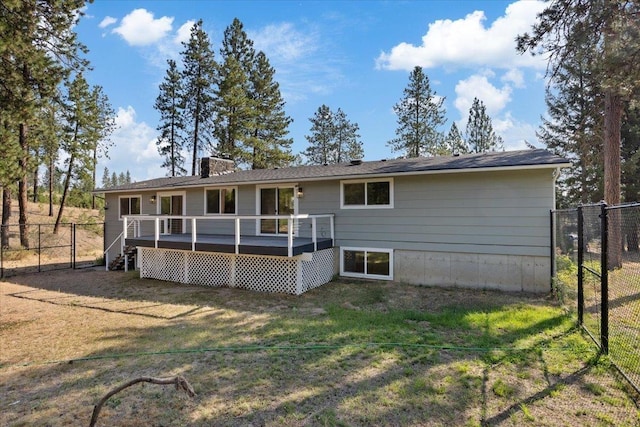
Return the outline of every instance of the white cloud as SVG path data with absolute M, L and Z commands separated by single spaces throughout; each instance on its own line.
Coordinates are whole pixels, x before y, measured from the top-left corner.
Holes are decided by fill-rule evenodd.
M 135 9 L 123 18 L 121 24 L 112 31 L 118 34 L 130 45 L 135 46 L 143 46 L 152 44 L 164 38 L 172 29 L 173 17 L 162 17 L 155 20 L 153 14 L 145 9 Z
M 189 20 L 179 27 L 173 40 L 175 44 L 179 45 L 183 42 L 187 42 L 190 38 L 191 30 L 195 23 L 195 20 Z
M 520 88 L 524 87 L 524 75 L 522 71 L 514 68 L 509 70 L 502 76 L 501 80 L 506 83 L 511 83 L 515 87 Z
M 254 47 L 267 53 L 269 57 L 281 61 L 293 61 L 308 55 L 316 50 L 314 35 L 297 31 L 292 23 L 282 23 L 277 25 L 269 25 L 255 32 L 248 34 L 254 41 Z
M 516 52 L 515 38 L 519 34 L 529 31 L 536 20 L 536 16 L 545 8 L 545 2 L 538 0 L 520 0 L 507 6 L 504 15 L 495 20 L 489 27 L 485 26 L 486 17 L 483 11 L 476 11 L 458 20 L 438 20 L 430 24 L 427 32 L 422 38 L 422 44 L 418 46 L 405 42 L 400 43 L 387 52 L 382 52 L 376 60 L 377 68 L 392 70 L 410 70 L 417 66 L 431 68 L 439 66 L 460 67 L 485 67 L 508 68 L 526 66 L 541 69 L 545 67 L 546 61 L 542 55 L 534 57 L 528 54 L 522 55 Z
M 520 150 L 528 148 L 525 141 L 535 146 L 540 147 L 544 146 L 538 141 L 536 134 L 536 127 L 529 123 L 522 122 L 512 117 L 510 113 L 506 113 L 502 118 L 492 119 L 492 122 L 495 132 L 503 138 L 506 150 Z
M 101 160 L 98 171 L 100 175 L 105 166 L 112 172 L 120 173 L 129 170 L 134 180 L 139 181 L 164 175 L 161 166 L 162 160 L 156 149 L 157 131 L 145 123 L 136 121 L 136 111 L 131 105 L 125 108 L 119 107 L 115 120 L 117 128 L 111 136 L 112 145 L 109 151 L 109 158 Z
M 488 116 L 494 116 L 500 113 L 511 99 L 512 88 L 507 84 L 501 88 L 496 87 L 487 79 L 493 75 L 489 72 L 483 75 L 479 74 L 475 74 L 464 80 L 460 80 L 455 88 L 456 96 L 454 104 L 460 113 L 461 117 L 466 118 L 472 105 L 474 98 L 477 98 L 483 102 L 486 107 Z
M 105 28 L 116 23 L 117 21 L 117 19 L 113 17 L 110 16 L 106 16 L 99 24 L 99 28 Z

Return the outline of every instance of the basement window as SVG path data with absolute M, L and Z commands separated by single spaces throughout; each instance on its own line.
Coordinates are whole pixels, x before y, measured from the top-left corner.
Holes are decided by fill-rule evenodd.
M 341 276 L 352 277 L 393 280 L 393 250 L 389 249 L 357 248 L 341 247 L 340 272 Z

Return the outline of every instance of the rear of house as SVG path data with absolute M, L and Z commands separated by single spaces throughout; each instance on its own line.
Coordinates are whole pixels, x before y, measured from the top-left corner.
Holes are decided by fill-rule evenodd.
M 108 260 L 117 259 L 126 244 L 135 247 L 136 261 L 144 276 L 176 281 L 298 294 L 328 281 L 337 273 L 347 277 L 370 278 L 426 285 L 489 288 L 516 291 L 547 292 L 550 286 L 550 260 L 549 211 L 554 208 L 555 179 L 559 167 L 568 165 L 565 160 L 542 149 L 445 157 L 405 159 L 234 172 L 231 162 L 219 159 L 204 159 L 201 176 L 156 179 L 103 190 L 107 202 L 105 244 Z M 284 279 L 292 284 L 284 288 L 279 285 Z

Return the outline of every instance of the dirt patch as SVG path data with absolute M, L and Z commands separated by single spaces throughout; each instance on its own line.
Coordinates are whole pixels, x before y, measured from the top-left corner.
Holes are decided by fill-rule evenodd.
M 560 307 L 545 298 L 499 292 L 428 288 L 379 282 L 333 282 L 300 296 L 264 294 L 237 289 L 201 287 L 139 279 L 135 273 L 86 270 L 53 272 L 15 277 L 0 283 L 0 425 L 87 425 L 95 403 L 109 390 L 137 376 L 165 377 L 183 375 L 194 386 L 197 396 L 191 399 L 168 387 L 137 384 L 106 402 L 97 425 L 231 425 L 409 425 L 637 425 L 639 415 L 635 404 L 604 361 L 598 361 L 592 345 L 574 329 Z

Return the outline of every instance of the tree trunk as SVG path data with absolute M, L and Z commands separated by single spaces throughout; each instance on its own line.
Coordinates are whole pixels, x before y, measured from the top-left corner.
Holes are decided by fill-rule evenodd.
M 92 190 L 96 188 L 96 179 L 97 159 L 97 143 L 93 150 L 92 169 Z M 96 209 L 96 197 L 94 193 L 92 193 L 92 209 Z
M 61 220 L 67 196 L 73 170 L 74 162 L 75 159 L 73 153 L 69 159 L 69 162 L 67 172 L 64 183 L 64 186 L 59 208 L 54 227 L 53 234 L 57 234 Z
M 33 179 L 33 202 L 36 203 L 38 202 L 38 175 L 39 171 L 37 166 L 34 170 Z
M 621 191 L 620 182 L 621 178 L 620 151 L 621 126 L 623 107 L 621 96 L 617 94 L 611 89 L 607 89 L 605 93 L 604 142 L 604 198 L 606 203 L 611 206 L 620 204 L 621 198 Z M 620 268 L 622 264 L 622 255 L 621 251 L 622 243 L 621 223 L 619 210 L 610 210 L 608 224 L 608 269 Z
M 49 211 L 48 216 L 53 218 L 53 194 L 55 166 L 53 156 L 51 156 L 48 167 L 49 169 L 48 185 L 49 199 Z
M 9 222 L 11 214 L 11 189 L 5 186 L 2 187 L 3 192 L 2 199 L 2 213 L 1 238 L 1 244 L 2 248 L 9 248 Z
M 22 154 L 19 160 L 20 172 L 21 176 L 19 181 L 18 188 L 19 216 L 19 220 L 20 242 L 22 247 L 27 249 L 29 248 L 27 208 L 27 187 L 28 189 L 27 176 L 28 149 L 27 136 L 28 128 L 26 124 L 20 124 L 19 129 L 19 138 Z

